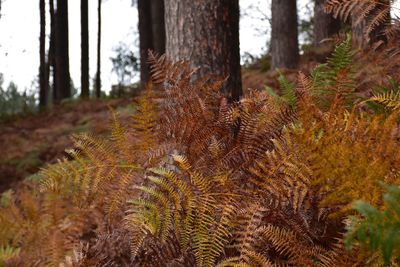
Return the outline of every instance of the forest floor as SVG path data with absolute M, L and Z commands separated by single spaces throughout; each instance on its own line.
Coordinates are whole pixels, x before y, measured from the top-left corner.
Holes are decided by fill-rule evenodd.
M 10 188 L 16 187 L 21 180 L 34 174 L 44 165 L 53 163 L 66 155 L 64 150 L 73 146 L 71 135 L 84 132 L 88 132 L 98 135 L 104 135 L 109 132 L 110 118 L 109 105 L 117 112 L 121 120 L 127 119 L 135 111 L 134 99 L 114 99 L 112 100 L 74 102 L 66 103 L 43 113 L 16 118 L 7 122 L 0 123 L 0 193 Z M 279 74 L 275 71 L 265 71 L 259 63 L 242 70 L 243 89 L 263 89 L 267 85 L 275 89 L 278 88 L 277 78 Z M 308 72 L 316 63 L 314 58 L 303 56 L 299 69 L 283 71 L 289 81 L 295 82 L 299 71 Z
M 67 103 L 51 110 L 40 114 L 17 118 L 7 122 L 0 123 L 0 193 L 10 188 L 15 187 L 17 183 L 23 179 L 35 173 L 46 164 L 55 162 L 59 159 L 65 156 L 65 149 L 73 147 L 70 135 L 85 132 L 90 132 L 97 135 L 107 134 L 109 130 L 110 113 L 109 106 L 118 112 L 119 118 L 126 119 L 131 115 L 134 109 L 133 101 L 128 99 L 113 99 L 115 100 L 93 101 L 86 101 L 74 103 Z

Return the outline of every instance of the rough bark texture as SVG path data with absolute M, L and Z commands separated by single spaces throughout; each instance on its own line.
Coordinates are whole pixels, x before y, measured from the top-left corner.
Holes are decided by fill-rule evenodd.
M 160 55 L 165 53 L 165 24 L 164 17 L 165 11 L 164 4 L 164 0 L 151 0 L 151 4 L 152 30 L 153 48 L 156 53 L 160 54 Z
M 325 0 L 315 0 L 314 13 L 314 46 L 318 47 L 324 39 L 326 39 L 339 32 L 341 25 L 340 20 L 333 18 L 332 14 L 328 14 L 324 11 L 324 7 L 327 1 Z
M 88 17 L 88 0 L 81 0 L 81 98 L 89 98 L 89 40 Z
M 378 0 L 381 5 L 377 5 L 377 8 L 369 13 L 361 23 L 356 23 L 358 19 L 357 13 L 361 13 L 361 10 L 355 9 L 352 19 L 353 46 L 360 48 L 367 48 L 371 44 L 380 41 L 386 42 L 387 41 L 386 37 L 383 33 L 383 31 L 388 24 L 390 24 L 390 9 L 385 9 L 385 5 L 386 7 L 390 6 L 390 0 Z M 379 13 L 381 9 L 387 11 L 386 18 L 386 22 L 378 25 L 374 27 L 374 28 L 371 32 L 367 33 L 367 28 L 370 21 Z
M 39 0 L 40 16 L 40 56 L 39 79 L 39 83 L 40 87 L 39 94 L 39 105 L 40 109 L 45 109 L 47 105 L 48 93 L 48 82 L 46 82 L 47 73 L 46 64 L 46 48 L 45 44 L 46 40 L 46 19 L 45 0 Z
M 148 0 L 138 0 L 138 7 L 139 21 L 138 26 L 139 30 L 140 52 L 140 74 L 142 87 L 149 81 L 150 75 L 149 66 L 147 62 L 148 60 L 148 51 L 154 49 L 153 44 L 152 23 L 151 6 L 151 2 Z
M 56 54 L 55 61 L 57 70 L 56 74 L 57 86 L 59 89 L 60 96 L 55 100 L 59 101 L 63 99 L 71 97 L 70 79 L 69 66 L 69 44 L 68 13 L 68 0 L 58 1 L 57 2 L 57 7 L 56 18 L 57 22 L 56 31 Z
M 239 99 L 242 93 L 239 42 L 239 5 L 238 0 L 166 0 L 165 4 L 166 44 L 166 52 L 169 57 L 174 60 L 189 60 L 193 67 L 199 67 L 198 75 L 201 76 L 208 74 L 212 74 L 227 77 L 227 82 L 223 89 L 230 99 L 235 101 Z
M 101 1 L 103 0 L 98 0 L 98 27 L 97 46 L 97 64 L 96 79 L 95 83 L 96 93 L 96 97 L 99 98 L 101 97 Z
M 296 68 L 298 64 L 299 59 L 298 36 L 297 5 L 295 0 L 272 0 L 272 7 L 271 11 L 272 17 L 271 50 L 271 69 L 282 68 Z

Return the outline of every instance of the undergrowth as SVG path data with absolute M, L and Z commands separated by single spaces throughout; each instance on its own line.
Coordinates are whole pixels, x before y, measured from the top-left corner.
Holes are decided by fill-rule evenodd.
M 13 266 L 376 266 L 399 264 L 398 251 L 394 246 L 398 241 L 399 207 L 398 192 L 400 164 L 399 143 L 399 93 L 387 88 L 366 99 L 357 94 L 357 73 L 349 36 L 335 51 L 328 63 L 317 67 L 309 76 L 299 72 L 297 84 L 290 84 L 282 74 L 279 80 L 283 94 L 279 96 L 270 89 L 265 91 L 249 90 L 238 103 L 229 103 L 220 90 L 224 81 L 208 77 L 195 80 L 187 62 L 172 63 L 164 56 L 151 56 L 153 82 L 138 99 L 137 108 L 130 121 L 119 121 L 118 114 L 113 111 L 109 137 L 102 138 L 85 133 L 73 135 L 75 146 L 67 151 L 69 156 L 43 169 L 37 176 L 18 190 L 4 193 L 0 201 L 0 265 Z M 386 196 L 380 181 L 392 185 Z M 385 237 L 398 236 L 385 245 Z M 374 228 L 385 236 L 377 238 Z

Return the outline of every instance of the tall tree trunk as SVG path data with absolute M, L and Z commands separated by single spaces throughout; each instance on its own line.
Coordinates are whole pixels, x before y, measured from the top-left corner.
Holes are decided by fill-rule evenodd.
M 59 88 L 59 92 L 60 94 L 57 100 L 59 101 L 63 99 L 71 97 L 70 79 L 69 68 L 69 47 L 68 8 L 68 0 L 57 0 L 57 8 L 56 17 L 57 21 L 56 30 L 56 56 L 55 61 L 57 70 L 56 75 L 57 85 Z
M 149 67 L 147 62 L 148 58 L 148 51 L 154 49 L 153 44 L 152 21 L 151 6 L 151 2 L 148 0 L 138 0 L 138 7 L 139 21 L 138 25 L 139 31 L 140 53 L 140 75 L 142 88 L 149 80 L 150 74 Z
M 165 19 L 164 21 L 165 15 L 164 0 L 152 0 L 151 3 L 151 7 L 152 29 L 152 34 L 153 48 L 156 53 L 160 54 L 160 55 L 165 53 L 165 37 L 166 39 L 165 32 Z
M 51 28 L 50 37 L 50 44 L 48 57 L 47 70 L 47 75 L 46 79 L 48 82 L 50 78 L 50 66 L 52 69 L 52 78 L 53 82 L 52 86 L 53 96 L 53 102 L 57 102 L 57 99 L 59 99 L 59 88 L 57 85 L 57 78 L 56 80 L 57 74 L 55 61 L 56 53 L 56 16 L 54 6 L 54 0 L 49 0 L 50 10 L 49 8 L 50 16 L 50 30 Z M 47 83 L 50 84 L 49 82 Z
M 88 18 L 88 0 L 81 0 L 81 98 L 89 98 L 89 39 Z
M 40 16 L 40 56 L 39 79 L 40 88 L 39 95 L 39 106 L 41 110 L 45 109 L 47 105 L 48 93 L 48 82 L 46 82 L 47 73 L 46 64 L 46 45 L 45 47 L 46 39 L 46 15 L 45 0 L 39 0 Z
M 97 68 L 95 85 L 96 89 L 96 97 L 99 98 L 101 97 L 101 1 L 103 0 L 98 0 L 98 27 L 97 46 Z
M 325 0 L 315 0 L 314 13 L 314 47 L 318 47 L 324 39 L 326 39 L 339 32 L 341 25 L 340 20 L 333 18 L 332 14 L 325 13 L 324 7 L 327 1 Z
M 165 0 L 165 7 L 166 41 L 166 52 L 169 57 L 174 60 L 189 60 L 193 67 L 200 67 L 198 74 L 201 76 L 208 74 L 213 74 L 227 77 L 227 82 L 223 89 L 224 93 L 233 101 L 238 101 L 242 93 L 239 42 L 239 5 L 238 0 Z
M 364 18 L 360 20 L 359 16 L 356 15 L 352 17 L 352 21 L 353 45 L 359 48 L 367 48 L 371 44 L 375 43 L 379 41 L 385 42 L 387 41 L 386 37 L 383 32 L 388 23 L 389 24 L 391 19 L 390 14 L 390 0 L 378 0 L 375 8 L 370 11 Z M 385 17 L 384 22 L 374 26 L 372 31 L 368 31 L 370 28 L 371 21 L 375 18 L 377 14 L 383 15 L 384 13 Z M 353 14 L 360 14 L 365 7 L 362 5 L 358 5 L 353 12 Z
M 271 64 L 271 69 L 282 68 L 296 68 L 298 64 L 299 59 L 298 36 L 298 30 L 297 11 L 296 0 L 272 0 L 272 7 L 271 11 L 272 17 L 271 50 L 272 59 Z

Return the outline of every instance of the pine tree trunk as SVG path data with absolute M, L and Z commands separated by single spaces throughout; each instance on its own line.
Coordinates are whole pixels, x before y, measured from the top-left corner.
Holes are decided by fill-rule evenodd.
M 165 28 L 164 13 L 165 15 L 164 1 L 162 0 L 152 0 L 151 2 L 151 6 L 152 28 L 152 32 L 153 48 L 156 53 L 160 54 L 160 55 L 165 53 Z
M 40 88 L 39 95 L 39 106 L 41 110 L 45 109 L 47 105 L 48 91 L 48 82 L 46 82 L 46 76 L 47 78 L 46 69 L 46 48 L 45 44 L 46 40 L 46 19 L 45 0 L 39 0 L 40 16 L 40 56 L 39 79 Z
M 379 0 L 377 4 L 375 9 L 368 13 L 368 14 L 364 19 L 359 22 L 358 16 L 353 16 L 352 19 L 353 46 L 360 48 L 366 48 L 370 45 L 375 43 L 381 41 L 385 43 L 387 41 L 386 37 L 383 32 L 388 23 L 389 24 L 391 19 L 390 14 L 390 0 Z M 385 12 L 386 17 L 385 22 L 375 26 L 372 31 L 368 32 L 368 27 L 371 21 L 376 15 L 382 11 Z M 354 14 L 361 13 L 362 10 L 357 10 L 357 6 L 353 12 Z M 364 8 L 361 4 L 359 8 Z
M 282 68 L 296 68 L 298 64 L 299 59 L 298 36 L 297 5 L 295 0 L 272 0 L 272 7 L 271 11 L 272 17 L 271 50 L 271 69 Z
M 138 25 L 139 31 L 140 53 L 140 72 L 141 82 L 142 88 L 149 80 L 150 76 L 150 72 L 148 62 L 147 64 L 148 58 L 148 51 L 154 49 L 153 44 L 152 22 L 151 7 L 151 2 L 147 0 L 138 0 L 138 7 L 139 21 Z
M 57 68 L 55 63 L 56 51 L 56 16 L 54 6 L 54 0 L 49 0 L 50 10 L 49 9 L 50 15 L 50 26 L 51 30 L 50 35 L 50 43 L 48 60 L 47 67 L 47 73 L 48 77 L 46 78 L 48 82 L 50 78 L 50 66 L 52 69 L 52 78 L 53 82 L 52 86 L 53 96 L 53 102 L 57 102 L 57 99 L 59 99 L 59 88 L 57 85 L 57 78 L 56 80 L 57 74 Z
M 70 79 L 69 68 L 69 50 L 68 13 L 68 0 L 60 1 L 57 1 L 57 8 L 56 17 L 57 21 L 56 32 L 56 56 L 55 60 L 57 71 L 56 75 L 57 85 L 59 88 L 59 92 L 60 94 L 57 100 L 59 101 L 63 99 L 71 97 Z
M 85 99 L 89 98 L 89 40 L 88 17 L 88 0 L 81 0 L 81 98 Z
M 98 0 L 98 27 L 97 46 L 97 67 L 95 87 L 96 87 L 96 97 L 99 98 L 101 97 L 101 1 L 103 0 Z
M 324 39 L 326 39 L 339 32 L 341 25 L 340 20 L 333 18 L 332 14 L 328 14 L 324 11 L 324 7 L 326 3 L 326 0 L 315 0 L 314 13 L 314 47 L 318 47 Z
M 240 53 L 239 48 L 239 5 L 238 0 L 165 0 L 166 45 L 166 53 L 173 60 L 189 60 L 193 67 L 200 67 L 197 75 L 202 76 L 209 74 L 227 77 L 227 82 L 222 91 L 228 96 L 230 100 L 237 101 L 242 94 L 241 79 Z

